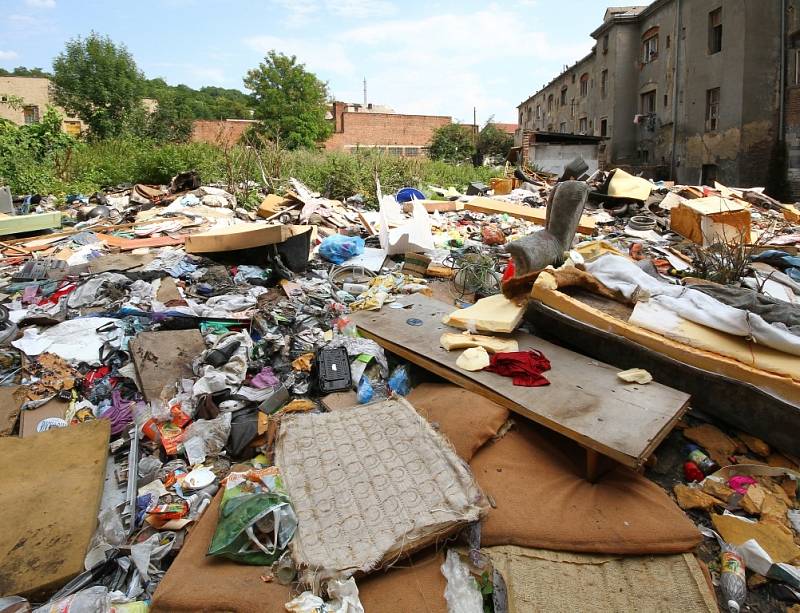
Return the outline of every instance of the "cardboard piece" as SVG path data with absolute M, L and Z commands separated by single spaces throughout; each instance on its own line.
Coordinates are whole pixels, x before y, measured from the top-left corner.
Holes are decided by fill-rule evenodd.
M 714 528 L 725 541 L 733 545 L 741 545 L 748 540 L 755 539 L 759 544 L 770 556 L 774 563 L 791 563 L 800 556 L 800 547 L 794 542 L 791 530 L 776 523 L 763 521 L 752 522 L 728 515 L 712 515 L 711 519 Z
M 42 405 L 34 409 L 29 409 L 21 412 L 19 432 L 21 437 L 26 438 L 37 434 L 37 426 L 42 420 L 54 417 L 64 419 L 68 404 L 57 398 L 53 398 Z
M 281 225 L 270 225 L 256 221 L 255 223 L 244 223 L 208 231 L 187 236 L 185 247 L 187 253 L 210 253 L 240 250 L 281 243 L 292 237 L 311 231 L 311 226 Z
M 24 401 L 24 395 L 21 391 L 19 386 L 9 386 L 7 387 L 0 387 L 0 436 L 7 436 L 12 434 L 19 415 L 21 406 Z
M 61 429 L 51 430 L 30 438 L 0 437 L 0 508 L 3 514 L 3 528 L 0 532 L 0 596 L 23 595 L 40 602 L 44 592 L 63 585 L 84 570 L 84 557 L 95 528 L 103 489 L 110 431 L 110 421 L 96 420 Z
M 711 196 L 703 198 L 683 201 L 672 209 L 670 215 L 670 226 L 671 230 L 702 246 L 708 246 L 716 242 L 735 243 L 743 242 L 750 243 L 751 223 L 750 209 L 744 204 L 717 196 Z
M 445 349 L 449 351 L 477 347 L 482 347 L 487 351 L 492 353 L 515 352 L 519 350 L 518 344 L 516 340 L 482 335 L 471 334 L 444 333 L 440 338 L 440 345 Z
M 272 216 L 286 208 L 298 204 L 294 200 L 282 197 L 276 194 L 269 194 L 264 197 L 256 212 L 257 215 L 264 218 Z
M 205 342 L 199 330 L 190 330 L 162 331 L 140 332 L 130 342 L 130 349 L 145 399 L 149 402 L 159 399 L 163 388 L 185 378 L 194 376 L 190 365 L 195 358 L 206 349 Z
M 107 234 L 96 233 L 96 236 L 103 242 L 110 247 L 116 247 L 123 251 L 127 251 L 147 247 L 159 247 L 179 245 L 183 244 L 186 240 L 186 236 L 166 236 L 131 239 L 116 236 Z
M 483 197 L 474 197 L 466 204 L 464 209 L 489 214 L 506 214 L 516 218 L 524 219 L 538 225 L 545 225 L 546 219 L 546 207 L 534 208 L 509 202 Z M 593 218 L 586 216 L 581 216 L 577 231 L 582 234 L 593 234 L 596 228 L 596 223 Z
M 136 254 L 124 253 L 106 255 L 89 261 L 88 266 L 89 271 L 96 274 L 106 272 L 113 272 L 132 271 L 142 268 L 156 259 L 156 254 L 152 253 Z

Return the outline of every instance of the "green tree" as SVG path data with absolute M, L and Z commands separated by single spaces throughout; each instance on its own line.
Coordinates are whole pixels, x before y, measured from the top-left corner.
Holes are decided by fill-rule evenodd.
M 477 147 L 478 153 L 482 156 L 496 156 L 505 158 L 513 146 L 514 141 L 513 136 L 502 130 L 494 123 L 490 119 L 481 130 L 478 136 L 477 143 Z
M 330 123 L 326 118 L 328 107 L 328 96 L 327 85 L 306 69 L 304 64 L 298 63 L 296 57 L 270 51 L 256 69 L 249 70 L 244 80 L 245 87 L 251 91 L 255 104 L 255 118 L 261 121 L 257 129 L 270 139 L 278 140 L 288 148 L 310 148 L 323 141 L 329 136 L 332 130 Z
M 429 144 L 429 155 L 432 159 L 444 161 L 450 163 L 463 163 L 471 160 L 475 152 L 475 147 L 471 127 L 458 123 L 451 123 L 436 129 Z
M 102 138 L 117 134 L 122 130 L 126 115 L 141 106 L 144 78 L 130 53 L 124 45 L 117 45 L 109 38 L 93 32 L 85 39 L 78 38 L 68 41 L 64 50 L 53 62 L 53 91 L 55 101 L 70 114 L 79 117 L 89 126 L 93 138 Z

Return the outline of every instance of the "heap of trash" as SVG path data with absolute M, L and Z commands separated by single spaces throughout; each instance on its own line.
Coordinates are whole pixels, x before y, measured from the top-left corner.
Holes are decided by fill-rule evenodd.
M 300 612 L 588 610 L 736 610 L 756 601 L 765 610 L 800 601 L 800 507 L 798 503 L 800 400 L 800 209 L 772 200 L 762 189 L 656 183 L 615 168 L 591 173 L 579 158 L 560 177 L 510 168 L 488 186 L 404 188 L 368 204 L 361 195 L 333 201 L 292 178 L 283 193 L 266 193 L 255 211 L 240 206 L 234 193 L 185 171 L 166 185 L 119 185 L 89 196 L 15 196 L 0 190 L 0 497 L 3 511 L 0 612 L 291 611 Z

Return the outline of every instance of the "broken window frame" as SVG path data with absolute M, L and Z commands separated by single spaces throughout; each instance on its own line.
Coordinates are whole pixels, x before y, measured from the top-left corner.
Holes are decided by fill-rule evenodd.
M 588 94 L 589 86 L 589 73 L 583 73 L 580 78 L 580 96 L 585 98 Z
M 578 132 L 581 134 L 588 134 L 588 117 L 581 117 L 583 118 L 579 118 L 578 125 Z
M 722 51 L 722 38 L 723 34 L 722 13 L 722 8 L 721 6 L 709 12 L 708 23 L 708 54 L 713 55 Z
M 705 128 L 706 132 L 718 132 L 719 127 L 720 89 L 721 88 L 717 87 L 706 90 L 706 97 Z
M 553 106 L 554 98 L 553 94 L 548 95 L 547 104 L 547 109 L 548 113 L 553 111 Z
M 563 133 L 567 133 L 567 122 L 563 121 L 560 124 L 559 128 L 559 132 L 563 134 Z
M 567 102 L 567 96 L 568 90 L 567 86 L 563 86 L 560 92 L 559 104 L 563 107 L 566 106 Z
M 656 110 L 656 89 L 654 89 L 640 94 L 640 104 L 641 114 L 648 116 L 655 114 Z
M 23 108 L 23 119 L 25 125 L 32 125 L 40 123 L 40 118 L 39 107 L 36 105 L 25 105 Z
M 606 118 L 601 118 L 600 123 L 600 137 L 604 137 L 608 136 L 608 119 Z
M 607 96 L 608 78 L 608 70 L 604 69 L 601 73 L 601 77 L 600 88 L 601 98 L 605 98 Z
M 654 61 L 658 56 L 658 31 L 656 33 L 644 38 L 642 44 L 642 64 L 647 64 Z
M 610 34 L 606 33 L 603 38 L 603 44 L 602 51 L 603 49 L 603 54 L 607 54 L 609 49 L 609 35 Z
M 793 85 L 800 85 L 800 48 L 798 48 L 793 50 L 794 54 L 794 80 Z

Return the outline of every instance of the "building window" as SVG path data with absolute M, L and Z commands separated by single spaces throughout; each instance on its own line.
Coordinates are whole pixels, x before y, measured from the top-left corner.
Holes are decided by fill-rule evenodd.
M 720 88 L 715 88 L 707 90 L 706 101 L 706 112 L 705 116 L 706 120 L 706 131 L 715 131 L 718 129 L 719 117 L 720 95 Z
M 23 108 L 24 122 L 27 126 L 28 125 L 39 123 L 40 119 L 39 116 L 39 107 L 34 105 L 30 106 L 26 106 Z
M 663 99 L 663 104 L 664 108 L 667 108 L 668 106 L 668 95 L 666 94 L 664 94 Z
M 586 118 L 580 118 L 579 121 L 579 133 L 583 134 L 587 134 L 588 132 L 588 119 Z
M 600 122 L 600 136 L 604 137 L 607 136 L 608 130 L 608 121 L 606 118 L 602 118 Z
M 609 47 L 609 34 L 605 34 L 603 38 L 603 45 L 602 50 L 603 48 L 603 54 L 607 54 Z
M 571 76 L 572 84 L 575 84 L 576 78 L 575 72 L 574 74 L 573 72 Z
M 608 70 L 603 70 L 601 73 L 601 79 L 600 86 L 601 98 L 605 98 L 607 94 L 608 78 Z
M 421 152 L 421 148 L 419 147 L 405 147 L 404 150 L 404 155 L 408 157 L 414 157 L 419 156 Z
M 562 133 L 566 133 L 567 131 L 567 123 L 565 122 L 561 122 L 560 125 L 560 132 Z
M 720 52 L 722 49 L 722 8 L 720 7 L 710 12 L 708 21 L 709 25 L 708 38 L 708 49 L 709 54 L 714 54 Z
M 655 113 L 656 109 L 656 91 L 655 90 L 641 94 L 641 114 L 646 115 L 650 115 Z
M 404 151 L 403 152 L 403 147 L 388 147 L 388 153 L 391 155 L 402 156 Z
M 547 108 L 548 112 L 552 112 L 553 108 L 553 101 L 554 99 L 552 94 L 551 93 L 548 97 L 547 102 Z
M 646 64 L 655 60 L 658 54 L 658 33 L 657 32 L 653 35 L 649 36 L 643 40 L 642 51 L 642 63 Z
M 666 48 L 670 48 L 671 44 L 671 38 L 669 34 L 667 34 L 666 37 L 666 42 L 665 44 Z
M 542 119 L 541 118 L 541 107 L 540 105 L 536 105 L 536 111 L 535 116 L 536 120 Z
M 639 153 L 641 162 L 645 164 L 649 163 L 649 150 L 645 149 L 643 149 L 639 151 Z
M 560 96 L 560 104 L 562 107 L 567 105 L 567 87 L 565 86 L 561 89 Z
M 577 104 L 574 98 L 572 98 L 570 104 L 570 117 L 574 119 L 576 115 L 576 110 Z
M 800 49 L 795 49 L 794 52 L 795 69 L 794 70 L 794 85 L 800 85 Z
M 584 73 L 580 79 L 580 94 L 582 97 L 586 97 L 588 93 L 589 77 L 588 73 Z

